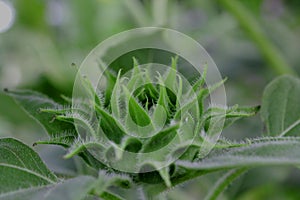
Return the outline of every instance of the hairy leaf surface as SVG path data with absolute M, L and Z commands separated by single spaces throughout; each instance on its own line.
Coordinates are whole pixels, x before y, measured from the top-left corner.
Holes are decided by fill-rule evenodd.
M 180 166 L 190 169 L 201 170 L 205 170 L 226 169 L 242 167 L 251 167 L 273 165 L 271 166 L 290 165 L 300 165 L 300 138 L 276 138 L 259 141 L 256 141 L 251 144 L 244 146 L 220 150 L 216 150 L 210 153 L 208 157 L 196 162 L 179 161 L 176 163 Z
M 70 130 L 74 130 L 74 125 L 60 121 L 54 120 L 55 114 L 48 113 L 44 112 L 40 112 L 40 109 L 58 109 L 63 107 L 59 104 L 50 99 L 46 96 L 37 92 L 35 92 L 28 90 L 16 90 L 12 91 L 10 90 L 6 92 L 31 116 L 35 119 L 41 124 L 42 124 L 50 136 L 54 135 L 58 133 L 63 132 Z M 73 134 L 76 135 L 76 132 L 74 131 Z
M 47 168 L 38 155 L 30 148 L 17 140 L 10 138 L 4 138 L 0 140 L 0 194 L 6 192 L 27 188 L 34 186 L 38 186 L 45 185 L 56 182 L 57 180 L 56 176 Z
M 52 200 L 56 199 L 58 200 L 62 199 L 67 200 L 82 200 L 86 197 L 89 192 L 93 187 L 95 183 L 95 179 L 91 177 L 87 176 L 80 176 L 73 179 L 70 179 L 62 182 L 49 185 L 45 186 L 39 186 L 33 187 L 26 189 L 18 189 L 12 192 L 0 194 L 0 200 Z
M 300 80 L 295 77 L 286 75 L 278 78 L 271 82 L 266 88 L 263 95 L 262 105 L 261 116 L 263 120 L 266 124 L 267 129 L 267 133 L 274 136 L 278 135 L 282 136 L 289 135 L 300 135 Z

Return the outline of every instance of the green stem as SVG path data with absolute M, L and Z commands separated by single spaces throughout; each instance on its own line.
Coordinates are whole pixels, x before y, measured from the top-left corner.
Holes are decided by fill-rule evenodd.
M 149 26 L 152 22 L 150 17 L 148 16 L 146 11 L 141 2 L 137 0 L 126 0 L 121 2 L 124 3 L 127 8 L 140 27 Z
M 244 173 L 249 169 L 247 168 L 241 168 L 239 169 L 235 169 L 230 171 L 220 178 L 218 182 L 215 185 L 210 191 L 206 197 L 205 200 L 216 200 L 219 196 L 233 181 Z
M 261 26 L 257 21 L 253 15 L 249 11 L 240 1 L 236 0 L 218 0 L 223 6 L 225 8 L 232 14 L 252 40 L 254 41 L 265 58 L 269 65 L 268 65 L 273 71 L 279 75 L 284 74 L 296 74 L 295 72 L 289 65 L 280 52 L 275 46 L 268 38 Z

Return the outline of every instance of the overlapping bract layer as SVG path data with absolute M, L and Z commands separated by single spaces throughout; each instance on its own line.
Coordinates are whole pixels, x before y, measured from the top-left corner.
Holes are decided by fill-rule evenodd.
M 62 145 L 69 148 L 69 152 L 66 156 L 67 158 L 79 154 L 91 165 L 95 168 L 103 168 L 116 170 L 131 174 L 139 172 L 139 178 L 149 182 L 164 181 L 167 186 L 171 186 L 170 177 L 176 175 L 175 161 L 178 159 L 192 161 L 202 158 L 213 145 L 223 128 L 239 118 L 253 115 L 258 111 L 258 107 L 250 108 L 211 106 L 205 110 L 204 102 L 211 92 L 223 84 L 223 81 L 211 86 L 205 86 L 205 71 L 192 85 L 178 73 L 176 66 L 176 59 L 172 59 L 172 67 L 165 68 L 153 65 L 139 66 L 135 59 L 133 69 L 123 75 L 121 70 L 115 75 L 106 69 L 104 74 L 106 78 L 106 91 L 101 91 L 93 86 L 87 78 L 82 77 L 82 84 L 86 95 L 81 99 L 73 99 L 63 98 L 71 105 L 63 106 L 52 101 L 41 95 L 35 94 L 30 94 L 30 91 L 11 91 L 10 93 L 15 99 L 22 98 L 20 102 L 24 107 L 33 105 L 38 108 L 38 112 L 30 113 L 44 125 L 49 133 L 50 137 L 49 141 L 40 141 L 36 143 L 48 143 Z M 28 93 L 27 97 L 20 93 Z M 152 177 L 146 177 L 150 173 Z M 54 124 L 57 128 L 53 130 Z

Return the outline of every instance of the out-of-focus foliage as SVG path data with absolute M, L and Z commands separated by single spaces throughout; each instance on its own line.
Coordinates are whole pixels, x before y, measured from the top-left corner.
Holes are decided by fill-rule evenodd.
M 300 72 L 300 60 L 299 56 L 300 48 L 300 4 L 298 0 L 236 0 L 248 13 L 256 25 L 248 27 L 244 16 L 226 6 L 229 0 L 88 0 L 74 0 L 70 1 L 60 0 L 43 1 L 37 0 L 10 0 L 15 10 L 15 22 L 9 30 L 0 34 L 0 88 L 28 88 L 40 91 L 47 94 L 58 101 L 60 94 L 70 95 L 72 91 L 73 81 L 76 70 L 71 64 L 79 65 L 94 46 L 106 38 L 121 31 L 133 28 L 147 26 L 159 26 L 176 29 L 190 36 L 200 42 L 210 54 L 216 63 L 223 76 L 228 76 L 229 80 L 226 85 L 228 102 L 251 105 L 259 104 L 264 87 L 277 73 L 272 65 L 270 58 L 266 59 L 264 48 L 272 52 L 273 47 L 280 55 L 284 63 L 296 72 Z M 44 130 L 30 118 L 10 99 L 0 92 L 0 136 L 12 136 L 23 139 L 29 143 L 37 139 L 45 137 Z M 241 184 L 234 192 L 243 199 L 263 199 L 270 196 L 281 187 L 283 198 L 297 199 L 297 192 L 294 188 L 300 185 L 299 179 L 293 178 L 287 178 L 290 170 L 282 170 L 282 177 L 277 178 L 276 172 L 268 172 L 274 176 L 269 177 L 266 173 L 261 173 L 259 181 L 249 186 Z M 224 131 L 223 135 L 235 139 L 254 137 L 264 128 L 259 125 L 259 116 L 249 120 L 238 123 L 228 130 Z M 264 37 L 257 39 L 252 33 L 253 27 L 258 27 Z M 277 182 L 265 187 L 264 177 L 272 178 Z M 262 185 L 255 189 L 244 193 L 249 188 L 253 188 L 257 185 Z M 251 180 L 251 176 L 246 175 L 244 182 Z M 265 46 L 266 42 L 272 46 L 271 50 Z M 131 63 L 123 64 L 131 67 Z M 299 173 L 294 176 L 299 178 Z M 262 192 L 266 188 L 267 192 Z

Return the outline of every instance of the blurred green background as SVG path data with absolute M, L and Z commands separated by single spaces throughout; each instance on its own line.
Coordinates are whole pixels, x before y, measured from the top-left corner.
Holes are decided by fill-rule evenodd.
M 225 85 L 229 105 L 256 105 L 260 103 L 263 90 L 267 83 L 277 76 L 285 73 L 296 74 L 300 73 L 300 0 L 294 0 L 83 0 L 0 0 L 0 88 L 26 88 L 40 91 L 57 100 L 60 94 L 71 95 L 74 76 L 76 71 L 72 63 L 79 65 L 92 49 L 103 40 L 119 32 L 138 27 L 151 26 L 157 26 L 175 29 L 190 36 L 204 46 L 216 63 L 223 77 L 229 78 Z M 300 172 L 292 168 L 263 168 L 251 171 L 231 186 L 221 199 L 238 199 L 242 200 L 259 199 L 300 199 Z M 11 100 L 1 92 L 0 97 L 0 137 L 11 136 L 24 140 L 28 144 L 32 144 L 35 140 L 47 137 L 45 131 Z M 249 137 L 258 137 L 263 131 L 263 126 L 258 115 L 250 119 L 240 121 L 231 128 L 224 130 L 223 136 L 238 140 Z M 37 149 L 50 167 L 58 173 L 85 173 L 78 165 L 72 166 L 73 162 L 77 163 L 77 160 L 67 161 L 57 159 L 52 155 L 62 155 L 64 150 L 39 146 Z M 169 194 L 169 199 L 200 199 L 214 182 L 214 177 L 204 177 L 175 190 Z

